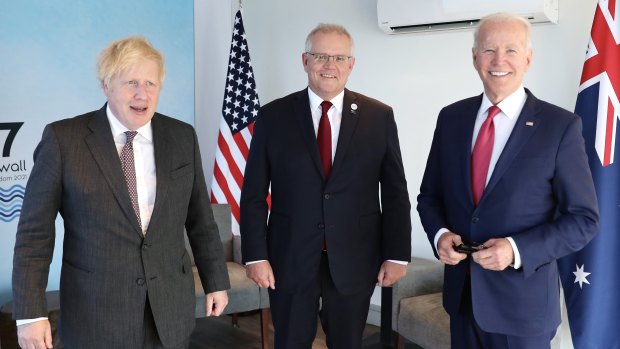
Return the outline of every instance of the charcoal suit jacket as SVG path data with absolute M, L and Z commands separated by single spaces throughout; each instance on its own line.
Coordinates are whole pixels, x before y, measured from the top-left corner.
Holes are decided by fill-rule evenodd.
M 194 327 L 195 296 L 192 266 L 184 245 L 184 229 L 186 229 L 205 292 L 229 289 L 229 282 L 220 239 L 211 208 L 202 168 L 196 134 L 191 126 L 158 113 L 152 118 L 152 124 L 156 170 L 156 199 L 147 233 L 143 234 L 133 209 L 104 105 L 100 110 L 50 124 L 45 129 L 34 156 L 35 162 L 28 182 L 16 239 L 13 274 L 14 318 L 23 319 L 47 316 L 44 294 L 55 240 L 54 221 L 59 212 L 65 222 L 60 287 L 61 309 L 61 338 L 68 348 L 142 348 L 143 323 L 147 296 L 161 343 L 171 345 L 187 339 Z

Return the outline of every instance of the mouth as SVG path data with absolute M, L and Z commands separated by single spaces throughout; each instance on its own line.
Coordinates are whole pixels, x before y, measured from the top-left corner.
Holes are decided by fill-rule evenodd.
M 499 71 L 489 71 L 490 75 L 496 77 L 501 77 L 505 76 L 509 74 L 509 72 Z
M 130 110 L 131 109 L 136 112 L 141 113 L 143 113 L 147 111 L 148 107 L 142 107 L 130 106 Z
M 320 76 L 324 78 L 335 79 L 336 77 L 335 75 L 325 74 L 320 74 Z

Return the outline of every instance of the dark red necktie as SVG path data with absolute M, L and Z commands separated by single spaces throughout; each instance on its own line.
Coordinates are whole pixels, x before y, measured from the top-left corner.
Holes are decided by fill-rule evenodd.
M 494 127 L 493 118 L 501 111 L 499 107 L 493 105 L 488 110 L 488 115 L 486 119 L 483 123 L 480 129 L 472 152 L 471 163 L 472 191 L 473 195 L 474 205 L 477 206 L 483 194 L 485 186 L 489 168 L 494 142 L 495 131 Z
M 320 118 L 317 135 L 317 142 L 323 168 L 326 180 L 328 178 L 332 167 L 332 140 L 331 127 L 329 119 L 327 114 L 332 105 L 332 103 L 328 101 L 324 101 L 321 103 L 322 111 L 321 118 Z

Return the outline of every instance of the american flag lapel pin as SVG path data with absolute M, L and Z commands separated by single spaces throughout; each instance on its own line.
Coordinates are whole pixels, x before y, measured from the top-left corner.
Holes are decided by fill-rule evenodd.
M 352 103 L 350 107 L 351 108 L 351 112 L 352 114 L 356 114 L 356 111 L 358 107 L 356 103 Z
M 532 121 L 527 121 L 526 124 L 526 126 L 534 126 L 534 122 Z

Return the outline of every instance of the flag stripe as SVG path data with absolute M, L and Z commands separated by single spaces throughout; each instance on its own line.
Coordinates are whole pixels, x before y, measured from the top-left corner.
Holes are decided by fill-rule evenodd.
M 615 119 L 613 106 L 610 99 L 608 99 L 607 116 L 607 123 L 605 139 L 604 161 L 603 166 L 608 166 L 611 162 L 612 144 L 612 140 L 614 128 L 614 119 Z

